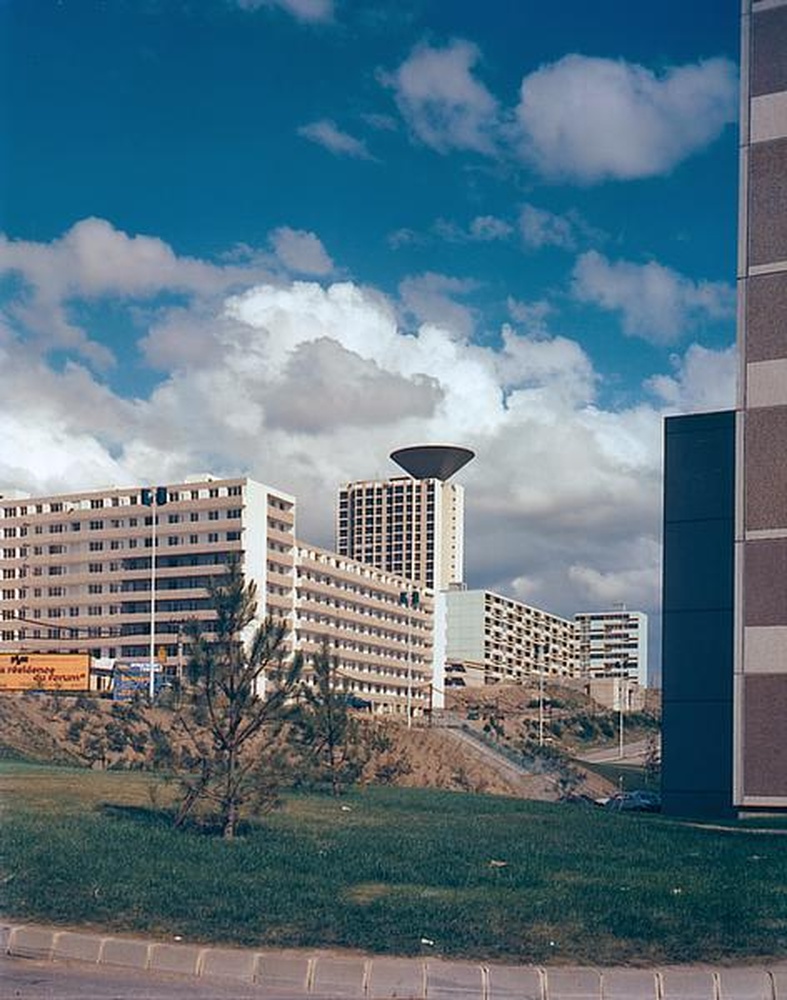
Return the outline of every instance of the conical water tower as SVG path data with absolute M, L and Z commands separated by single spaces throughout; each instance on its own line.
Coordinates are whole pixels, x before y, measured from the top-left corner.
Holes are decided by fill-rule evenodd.
M 415 479 L 435 479 L 446 481 L 475 457 L 473 451 L 465 447 L 446 444 L 425 444 L 404 447 L 394 450 L 389 457 Z

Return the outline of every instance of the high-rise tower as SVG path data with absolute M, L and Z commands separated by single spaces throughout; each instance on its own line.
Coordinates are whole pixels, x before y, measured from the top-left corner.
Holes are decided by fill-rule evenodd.
M 464 488 L 447 480 L 475 456 L 469 449 L 448 445 L 421 445 L 395 450 L 390 457 L 410 475 L 383 480 L 358 481 L 345 484 L 339 489 L 337 523 L 337 549 L 339 553 L 408 578 L 420 589 L 441 590 L 463 581 L 464 546 Z

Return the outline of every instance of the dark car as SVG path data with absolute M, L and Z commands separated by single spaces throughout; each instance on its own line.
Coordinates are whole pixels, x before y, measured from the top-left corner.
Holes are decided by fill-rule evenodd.
M 621 792 L 614 795 L 606 802 L 605 808 L 615 811 L 659 812 L 661 808 L 661 801 L 658 793 L 647 790 L 635 790 L 627 792 Z

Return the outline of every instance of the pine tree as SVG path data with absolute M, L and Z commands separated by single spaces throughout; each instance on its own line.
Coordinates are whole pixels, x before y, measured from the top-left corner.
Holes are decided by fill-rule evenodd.
M 310 684 L 303 683 L 300 691 L 299 710 L 294 720 L 294 737 L 304 765 L 304 780 L 311 785 L 329 787 L 333 795 L 339 795 L 344 787 L 358 780 L 365 765 L 374 751 L 367 727 L 362 726 L 351 710 L 349 694 L 340 686 L 338 660 L 324 647 L 314 657 Z
M 234 838 L 243 813 L 259 811 L 272 797 L 273 787 L 266 753 L 275 742 L 286 718 L 288 704 L 299 680 L 303 660 L 297 653 L 286 665 L 285 626 L 268 618 L 261 626 L 254 626 L 257 605 L 255 584 L 245 583 L 239 562 L 230 563 L 226 575 L 208 587 L 215 616 L 212 635 L 205 635 L 195 623 L 189 630 L 190 655 L 180 705 L 172 720 L 179 748 L 173 767 L 182 791 L 176 822 L 180 826 L 195 807 L 206 808 L 218 819 L 224 838 Z

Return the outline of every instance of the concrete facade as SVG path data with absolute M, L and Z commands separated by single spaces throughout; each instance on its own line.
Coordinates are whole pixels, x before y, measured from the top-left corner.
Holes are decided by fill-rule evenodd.
M 462 582 L 464 573 L 464 491 L 462 486 L 434 478 L 418 479 L 406 476 L 383 480 L 358 481 L 345 484 L 339 490 L 337 510 L 336 547 L 339 553 L 407 578 L 418 588 L 439 591 Z
M 404 578 L 299 542 L 296 537 L 296 498 L 247 478 L 228 479 L 200 476 L 162 487 L 161 506 L 145 506 L 141 486 L 38 497 L 0 496 L 1 641 L 7 651 L 89 652 L 98 663 L 151 662 L 151 596 L 155 585 L 153 656 L 166 670 L 175 671 L 185 658 L 181 641 L 186 623 L 195 620 L 209 632 L 213 616 L 205 584 L 223 573 L 229 558 L 240 557 L 247 580 L 257 585 L 258 622 L 269 616 L 285 623 L 287 652 L 300 648 L 308 657 L 324 643 L 340 662 L 340 672 L 347 689 L 370 701 L 375 711 L 397 714 L 422 711 L 431 698 L 433 599 L 424 592 L 417 608 L 402 605 L 400 597 L 410 586 Z
M 580 612 L 574 616 L 577 634 L 577 651 L 580 675 L 591 680 L 621 676 L 637 681 L 642 688 L 646 687 L 648 680 L 648 620 L 645 612 L 629 611 L 622 607 L 605 611 Z
M 446 652 L 446 685 L 471 686 L 475 683 L 520 682 L 542 675 L 554 678 L 576 676 L 576 642 L 573 622 L 490 591 L 457 589 L 445 592 L 447 645 Z
M 738 269 L 739 314 L 738 341 L 740 359 L 735 540 L 737 593 L 735 617 L 734 715 L 734 801 L 741 808 L 787 808 L 787 744 L 782 733 L 787 710 L 787 464 L 784 457 L 787 446 L 787 58 L 787 0 L 744 0 L 742 15 L 742 92 L 740 172 L 740 227 Z

